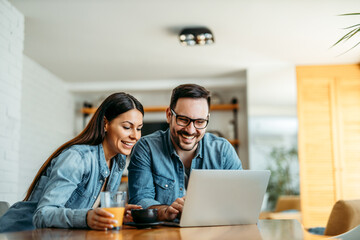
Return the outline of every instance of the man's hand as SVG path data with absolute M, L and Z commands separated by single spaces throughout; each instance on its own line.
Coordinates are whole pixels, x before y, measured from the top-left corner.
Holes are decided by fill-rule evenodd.
M 181 198 L 178 198 L 169 206 L 164 205 L 160 206 L 154 206 L 154 208 L 158 208 L 158 214 L 159 221 L 166 220 L 174 220 L 178 215 L 182 213 L 183 208 L 185 199 L 185 196 Z
M 125 208 L 124 218 L 124 222 L 133 222 L 133 219 L 131 213 L 131 209 L 142 209 L 142 207 L 138 205 L 127 204 Z

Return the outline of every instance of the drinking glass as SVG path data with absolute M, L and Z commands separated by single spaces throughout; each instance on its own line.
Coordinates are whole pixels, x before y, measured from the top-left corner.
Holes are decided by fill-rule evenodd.
M 118 223 L 112 225 L 114 226 L 113 230 L 120 230 L 123 222 L 124 212 L 125 212 L 126 196 L 126 192 L 124 191 L 116 191 L 112 192 L 106 191 L 105 192 L 101 192 L 100 198 L 101 208 L 110 213 L 114 215 L 113 219 L 118 221 Z

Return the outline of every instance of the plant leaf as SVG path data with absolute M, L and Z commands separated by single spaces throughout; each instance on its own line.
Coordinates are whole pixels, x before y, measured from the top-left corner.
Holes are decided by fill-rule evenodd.
M 354 29 L 350 31 L 341 38 L 334 44 L 333 45 L 332 47 L 343 41 L 347 40 L 352 36 L 354 35 L 353 33 L 355 32 L 356 35 L 357 30 L 358 32 L 360 28 L 358 29 Z
M 343 28 L 345 29 L 349 29 L 355 27 L 360 26 L 360 24 L 357 24 L 349 27 Z
M 348 50 L 345 52 L 343 53 L 346 53 L 360 44 L 360 42 L 359 42 L 356 44 Z
M 338 16 L 349 16 L 360 15 L 360 13 L 349 13 L 345 14 L 341 14 Z
M 351 38 L 355 35 L 360 32 L 360 24 L 356 24 L 345 28 L 343 29 L 353 29 L 347 33 L 334 44 L 330 47 L 333 47 L 342 42 L 346 41 Z M 360 15 L 360 13 L 348 13 L 344 14 L 340 14 L 339 16 L 349 16 Z M 360 44 L 360 42 L 356 44 L 351 48 L 345 52 L 345 53 L 349 51 L 354 48 Z
M 354 36 L 356 34 L 360 32 L 360 28 L 356 29 L 353 30 L 355 30 L 352 34 L 347 37 L 347 40 Z

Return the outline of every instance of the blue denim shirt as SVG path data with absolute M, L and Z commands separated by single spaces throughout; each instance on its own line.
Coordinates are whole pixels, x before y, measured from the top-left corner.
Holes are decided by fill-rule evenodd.
M 91 209 L 99 194 L 106 178 L 109 177 L 106 190 L 111 191 L 117 190 L 121 181 L 122 173 L 125 167 L 125 156 L 119 154 L 115 156 L 111 171 L 110 172 L 105 159 L 102 143 L 96 146 L 86 145 L 75 145 L 65 150 L 57 157 L 52 160 L 50 165 L 37 183 L 28 201 L 15 203 L 0 219 L 0 232 L 9 231 L 14 231 L 29 230 L 35 228 L 53 227 L 62 228 L 87 228 L 86 216 L 89 209 Z
M 134 147 L 128 169 L 129 171 L 129 203 L 141 205 L 144 209 L 154 205 L 169 205 L 178 198 L 185 196 L 185 189 L 184 166 L 174 148 L 170 139 L 170 130 L 164 131 L 158 131 L 152 134 L 142 137 Z M 209 133 L 206 133 L 203 138 L 199 143 L 195 156 L 192 161 L 191 169 L 242 169 L 242 164 L 233 146 L 226 140 Z

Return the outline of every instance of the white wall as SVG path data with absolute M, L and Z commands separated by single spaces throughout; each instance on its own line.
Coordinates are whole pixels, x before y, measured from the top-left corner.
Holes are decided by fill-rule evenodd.
M 24 16 L 19 12 L 6 0 L 0 0 L 0 174 L 1 178 L 0 183 L 0 200 L 4 200 L 10 202 L 17 200 L 18 181 L 19 151 L 20 132 L 21 116 L 21 91 L 22 67 L 24 32 Z
M 74 119 L 74 102 L 72 94 L 69 93 L 63 80 L 57 77 L 28 57 L 24 56 L 23 67 L 22 97 L 21 126 L 20 155 L 18 199 L 23 198 L 26 191 L 38 170 L 46 159 L 61 145 L 73 137 Z
M 296 73 L 294 65 L 284 64 L 271 65 L 255 66 L 248 69 L 248 102 L 249 124 L 249 156 L 251 169 L 266 169 L 270 160 L 269 155 L 273 147 L 282 147 L 289 148 L 297 146 L 297 105 L 296 82 Z
M 249 159 L 250 169 L 256 170 L 267 169 L 274 165 L 275 161 L 270 154 L 273 149 L 282 147 L 287 150 L 297 146 L 297 135 L 298 131 L 297 116 L 296 72 L 294 65 L 284 64 L 275 64 L 273 65 L 260 65 L 249 68 L 247 73 L 248 107 L 248 129 Z M 299 179 L 299 168 L 297 163 L 293 163 L 291 171 L 294 187 L 298 187 Z M 262 210 L 270 210 L 267 201 L 267 197 L 265 197 L 262 208 Z
M 289 64 L 275 64 L 273 65 L 259 65 L 248 68 L 247 73 L 248 104 L 248 112 L 249 116 L 296 116 L 297 112 L 296 103 L 297 105 L 296 82 L 296 72 L 295 65 Z
M 24 16 L 18 11 L 6 0 L 0 0 L 0 177 L 0 199 L 13 203 L 23 198 L 27 188 L 41 165 L 46 159 L 59 145 L 74 136 L 74 101 L 64 82 L 32 60 L 23 55 L 24 37 Z

